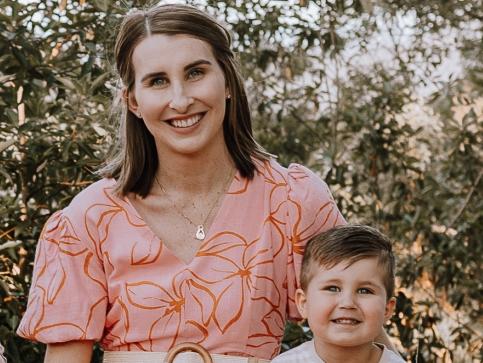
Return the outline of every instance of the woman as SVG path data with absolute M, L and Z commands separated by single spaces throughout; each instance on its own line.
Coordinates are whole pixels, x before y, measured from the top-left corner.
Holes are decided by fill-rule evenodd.
M 278 353 L 287 315 L 298 317 L 292 297 L 297 285 L 297 273 L 304 244 L 314 234 L 344 222 L 325 184 L 306 168 L 295 164 L 284 169 L 254 141 L 246 95 L 230 46 L 230 35 L 221 25 L 199 10 L 184 5 L 165 5 L 127 15 L 121 26 L 115 49 L 117 68 L 123 84 L 124 113 L 122 117 L 117 153 L 102 171 L 103 179 L 93 184 L 76 196 L 69 206 L 49 219 L 40 237 L 28 307 L 18 330 L 19 335 L 48 344 L 46 362 L 90 362 L 93 341 L 100 340 L 106 352 L 104 361 L 159 361 L 164 355 L 144 352 L 165 352 L 183 342 L 197 342 L 221 362 L 224 354 L 237 357 L 239 362 L 270 360 Z

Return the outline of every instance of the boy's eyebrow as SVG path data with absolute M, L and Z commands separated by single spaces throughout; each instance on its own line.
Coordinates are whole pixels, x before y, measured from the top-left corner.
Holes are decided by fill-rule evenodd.
M 333 279 L 324 280 L 320 280 L 319 283 L 322 284 L 336 283 L 340 283 L 341 281 L 342 280 L 335 278 L 331 278 Z
M 360 281 L 359 280 L 358 285 L 370 286 L 373 287 L 378 288 L 381 286 L 369 280 L 363 280 L 365 281 Z M 320 284 L 340 283 L 341 283 L 341 280 L 336 278 L 331 278 L 333 279 L 324 280 L 320 280 L 319 283 Z
M 361 285 L 368 285 L 374 287 L 380 287 L 379 285 L 373 282 L 368 280 L 369 281 L 362 281 L 358 283 Z
M 200 59 L 190 63 L 183 68 L 184 72 L 191 68 L 202 65 L 209 65 L 213 64 L 209 61 L 204 59 Z M 166 75 L 166 72 L 152 72 L 147 74 L 142 77 L 141 82 L 143 82 L 148 79 L 151 78 L 155 77 L 164 76 Z

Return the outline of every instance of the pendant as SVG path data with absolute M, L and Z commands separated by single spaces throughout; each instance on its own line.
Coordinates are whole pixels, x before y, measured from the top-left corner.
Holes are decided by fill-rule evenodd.
M 195 236 L 197 240 L 203 241 L 205 238 L 205 233 L 203 225 L 198 225 L 197 228 Z

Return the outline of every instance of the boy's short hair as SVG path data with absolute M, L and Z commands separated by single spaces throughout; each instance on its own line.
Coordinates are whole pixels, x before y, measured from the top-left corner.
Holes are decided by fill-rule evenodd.
M 390 239 L 373 227 L 361 225 L 346 225 L 333 228 L 316 236 L 309 240 L 306 247 L 302 262 L 301 277 L 300 275 L 302 289 L 306 291 L 308 285 L 314 274 L 313 265 L 315 262 L 319 266 L 329 269 L 343 261 L 347 261 L 349 266 L 362 259 L 374 257 L 378 257 L 378 263 L 383 269 L 384 273 L 383 280 L 387 295 L 387 299 L 391 298 L 394 293 L 394 283 L 395 260 L 392 250 L 392 245 Z

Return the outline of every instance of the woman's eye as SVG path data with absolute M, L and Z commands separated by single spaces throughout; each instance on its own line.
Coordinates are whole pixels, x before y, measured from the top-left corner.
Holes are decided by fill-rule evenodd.
M 363 294 L 371 294 L 373 293 L 372 290 L 371 290 L 367 288 L 359 288 L 358 291 L 358 293 Z
M 188 79 L 196 79 L 202 76 L 204 73 L 201 69 L 197 68 L 193 68 L 195 69 L 191 69 L 188 73 Z
M 167 80 L 164 78 L 155 78 L 151 80 L 151 86 L 158 87 L 162 87 L 166 85 L 167 84 Z
M 336 286 L 330 285 L 332 286 L 328 286 L 324 287 L 324 290 L 332 292 L 339 292 L 340 290 L 340 288 Z

